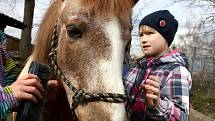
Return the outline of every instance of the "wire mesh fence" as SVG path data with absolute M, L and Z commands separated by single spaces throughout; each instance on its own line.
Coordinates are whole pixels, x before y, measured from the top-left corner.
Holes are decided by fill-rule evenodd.
M 191 72 L 193 81 L 193 85 L 192 87 L 194 91 L 197 91 L 209 96 L 215 96 L 215 88 L 214 90 L 215 84 L 215 52 L 214 48 L 198 48 L 194 47 L 182 51 L 187 55 L 189 62 L 190 66 L 189 68 Z

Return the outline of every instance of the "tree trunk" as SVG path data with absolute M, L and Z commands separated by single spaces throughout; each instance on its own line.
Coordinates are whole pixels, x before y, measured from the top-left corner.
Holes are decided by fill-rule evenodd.
M 31 33 L 33 21 L 34 10 L 35 4 L 35 0 L 25 0 L 24 16 L 24 20 L 23 22 L 30 27 L 27 27 L 22 31 L 20 45 L 20 58 L 22 62 L 26 60 L 27 57 L 31 54 L 32 50 L 31 37 Z

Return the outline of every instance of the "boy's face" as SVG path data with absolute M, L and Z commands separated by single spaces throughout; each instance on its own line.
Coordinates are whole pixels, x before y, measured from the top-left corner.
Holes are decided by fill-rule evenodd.
M 169 48 L 167 43 L 165 39 L 160 33 L 153 29 L 147 26 L 141 26 L 139 31 L 140 41 L 141 46 L 144 51 L 145 56 L 159 57 L 163 55 L 168 52 Z

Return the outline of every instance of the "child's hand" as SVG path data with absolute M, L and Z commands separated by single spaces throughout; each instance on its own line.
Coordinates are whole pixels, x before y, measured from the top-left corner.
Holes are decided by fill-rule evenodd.
M 149 79 L 146 80 L 146 83 L 141 85 L 142 89 L 147 93 L 145 93 L 146 95 L 146 99 L 149 107 L 154 108 L 158 106 L 159 105 L 160 95 L 160 87 L 159 80 L 154 77 L 155 76 L 150 76 Z
M 59 94 L 58 91 L 60 86 L 60 82 L 59 82 L 56 80 L 49 80 L 48 83 L 48 91 L 47 89 L 48 92 L 47 99 L 52 101 L 56 99 L 57 98 Z
M 44 92 L 44 89 L 39 78 L 38 77 L 38 76 L 31 74 L 27 74 L 23 76 L 18 79 L 11 85 L 10 86 L 12 89 L 16 99 L 18 100 L 16 101 L 22 101 L 20 100 L 26 99 L 36 103 L 37 101 L 38 103 L 38 98 L 41 99 L 42 99 L 42 92 Z
M 58 81 L 56 80 L 49 80 L 48 82 L 48 86 L 52 88 L 58 87 L 60 85 Z

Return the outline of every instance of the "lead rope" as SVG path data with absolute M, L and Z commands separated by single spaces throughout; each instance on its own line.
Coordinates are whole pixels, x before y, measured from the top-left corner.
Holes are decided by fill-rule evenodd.
M 56 49 L 58 44 L 58 37 L 57 30 L 57 26 L 55 26 L 51 37 L 51 51 L 49 55 L 52 71 L 55 75 L 60 77 L 61 81 L 62 79 L 66 85 L 75 93 L 73 97 L 72 98 L 73 100 L 71 108 L 72 115 L 73 121 L 78 121 L 77 115 L 75 114 L 75 110 L 77 107 L 81 102 L 83 103 L 99 101 L 107 102 L 118 103 L 123 103 L 126 101 L 127 97 L 125 94 L 121 94 L 107 93 L 88 93 L 83 91 L 85 90 L 77 90 L 69 81 L 62 72 L 59 67 L 57 63 L 57 53 Z

